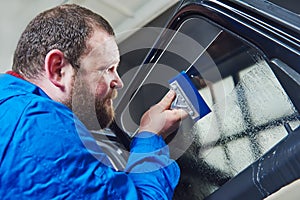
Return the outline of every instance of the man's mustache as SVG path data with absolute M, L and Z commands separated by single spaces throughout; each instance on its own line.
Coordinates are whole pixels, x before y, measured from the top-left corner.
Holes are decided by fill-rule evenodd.
M 113 89 L 111 93 L 110 92 L 107 98 L 108 99 L 115 99 L 117 97 L 118 93 L 116 89 Z

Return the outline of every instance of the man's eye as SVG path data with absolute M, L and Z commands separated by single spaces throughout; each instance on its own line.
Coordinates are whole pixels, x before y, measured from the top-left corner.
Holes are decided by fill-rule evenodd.
M 110 66 L 107 70 L 110 72 L 114 72 L 115 71 L 115 67 L 113 65 L 111 68 Z

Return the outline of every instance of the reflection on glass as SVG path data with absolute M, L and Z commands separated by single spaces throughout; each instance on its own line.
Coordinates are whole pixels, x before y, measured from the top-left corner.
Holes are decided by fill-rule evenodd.
M 277 80 L 267 63 L 262 60 L 257 60 L 243 76 L 234 88 L 226 96 L 223 100 L 211 106 L 212 111 L 209 115 L 195 124 L 192 133 L 196 136 L 193 145 L 183 157 L 187 156 L 197 162 L 196 160 L 201 160 L 209 166 L 210 170 L 220 172 L 225 177 L 232 177 L 236 175 L 266 152 L 283 138 L 287 133 L 284 127 L 284 123 L 295 123 L 299 125 L 297 118 L 298 113 Z M 215 182 L 207 184 L 212 186 L 202 197 L 207 195 L 214 190 L 220 176 L 215 176 Z M 228 81 L 233 79 L 224 79 L 224 86 L 231 87 Z M 199 180 L 205 176 L 205 174 L 199 174 Z M 192 179 L 187 178 L 187 182 Z M 197 166 L 201 168 L 202 164 Z
M 298 113 L 271 70 L 267 63 L 255 49 L 224 31 L 207 49 L 205 53 L 195 62 L 194 66 L 200 74 L 193 73 L 190 77 L 202 96 L 210 106 L 212 112 L 196 123 L 188 133 L 184 132 L 181 141 L 189 134 L 193 136 L 193 143 L 178 160 L 183 173 L 178 187 L 176 191 L 174 199 L 203 199 L 231 178 L 236 175 L 260 157 L 287 135 L 284 125 L 286 123 L 295 123 L 299 125 L 297 117 Z M 179 30 L 185 34 L 189 34 L 201 44 L 200 39 L 202 35 L 209 35 L 209 30 L 217 31 L 217 29 L 210 29 L 212 25 L 197 19 L 193 19 L 182 25 Z M 161 59 L 171 59 L 167 55 Z M 194 27 L 202 27 L 197 29 Z
M 197 73 L 191 73 L 190 77 L 202 96 L 210 107 L 212 112 L 194 124 L 188 119 L 183 122 L 181 128 L 169 143 L 171 154 L 179 163 L 182 175 L 173 199 L 203 199 L 251 164 L 288 134 L 283 124 L 288 123 L 295 127 L 299 126 L 300 122 L 297 118 L 298 113 L 271 70 L 261 53 L 239 38 L 200 18 L 192 18 L 183 23 L 179 28 L 177 33 L 171 39 L 161 55 L 149 73 L 145 74 L 146 80 L 133 98 L 126 113 L 139 119 L 144 110 L 158 101 L 168 89 L 167 81 L 192 64 L 197 69 Z M 221 30 L 221 34 L 215 37 Z

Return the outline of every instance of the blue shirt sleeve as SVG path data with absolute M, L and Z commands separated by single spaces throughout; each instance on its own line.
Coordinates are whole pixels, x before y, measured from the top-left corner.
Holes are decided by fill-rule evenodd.
M 172 199 L 172 197 L 180 175 L 179 167 L 178 167 L 177 163 L 169 158 L 169 148 L 165 143 L 162 137 L 149 132 L 142 132 L 135 137 L 131 144 L 131 152 L 126 169 L 139 191 L 141 196 L 151 199 Z
M 137 135 L 132 142 L 131 147 L 131 152 L 125 172 L 115 170 L 111 168 L 108 159 L 87 130 L 72 113 L 70 110 L 63 105 L 52 101 L 43 102 L 39 101 L 31 101 L 26 107 L 18 122 L 18 125 L 15 131 L 14 142 L 15 146 L 11 148 L 11 155 L 16 155 L 5 161 L 7 163 L 2 170 L 9 170 L 11 174 L 1 178 L 9 181 L 1 183 L 8 183 L 6 196 L 10 196 L 21 197 L 16 194 L 22 194 L 22 197 L 41 199 L 49 199 L 53 198 L 64 199 L 171 199 L 175 188 L 178 182 L 180 174 L 178 166 L 175 161 L 171 160 L 169 156 L 169 149 L 161 137 L 149 132 L 144 132 Z M 9 178 L 14 174 L 16 178 Z

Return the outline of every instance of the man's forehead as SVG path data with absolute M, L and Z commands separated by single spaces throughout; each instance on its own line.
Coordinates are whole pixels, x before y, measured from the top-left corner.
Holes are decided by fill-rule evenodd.
M 103 31 L 95 31 L 95 32 L 88 42 L 87 44 L 89 50 L 88 55 L 93 56 L 112 56 L 119 57 L 119 50 L 114 37 Z

